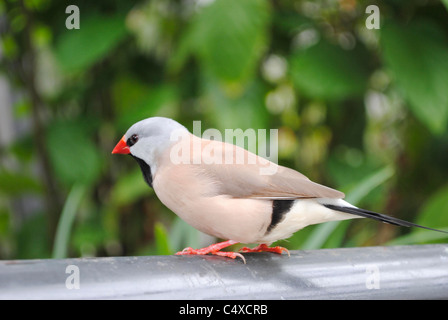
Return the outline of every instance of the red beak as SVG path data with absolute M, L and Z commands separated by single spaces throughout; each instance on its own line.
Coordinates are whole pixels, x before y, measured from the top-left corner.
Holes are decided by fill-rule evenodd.
M 127 145 L 125 140 L 125 136 L 124 135 L 120 141 L 119 141 L 115 147 L 112 152 L 112 154 L 128 154 L 130 153 L 130 149 L 128 145 Z

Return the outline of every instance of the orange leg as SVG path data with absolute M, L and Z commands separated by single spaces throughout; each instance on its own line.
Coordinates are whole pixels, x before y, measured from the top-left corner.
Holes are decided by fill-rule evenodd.
M 279 254 L 282 254 L 282 252 L 286 252 L 290 257 L 290 254 L 288 250 L 286 248 L 278 246 L 274 247 L 270 247 L 265 244 L 261 244 L 253 248 L 244 247 L 239 250 L 239 251 L 247 253 L 254 252 L 271 252 Z
M 214 244 L 213 244 L 207 247 L 199 249 L 194 249 L 190 247 L 188 247 L 179 252 L 176 253 L 176 255 L 204 255 L 209 254 L 227 257 L 234 259 L 238 257 L 242 259 L 245 264 L 246 262 L 244 256 L 239 253 L 231 252 L 219 251 L 222 249 L 234 244 L 235 244 L 239 243 L 237 241 L 229 240 L 227 241 L 222 242 Z

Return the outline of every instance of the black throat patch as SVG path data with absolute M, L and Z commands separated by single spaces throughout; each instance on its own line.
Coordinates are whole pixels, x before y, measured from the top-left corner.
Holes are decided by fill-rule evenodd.
M 137 162 L 139 165 L 141 169 L 145 181 L 152 189 L 153 187 L 152 182 L 153 184 L 153 179 L 150 166 L 143 160 L 132 155 L 131 155 Z
M 295 200 L 273 200 L 273 206 L 271 222 L 267 229 L 266 233 L 270 232 L 274 227 L 284 219 L 286 213 L 289 211 L 293 204 Z

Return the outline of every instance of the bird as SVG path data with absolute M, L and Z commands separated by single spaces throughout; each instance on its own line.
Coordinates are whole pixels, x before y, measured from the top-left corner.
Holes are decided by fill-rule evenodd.
M 358 218 L 369 218 L 397 226 L 416 227 L 446 233 L 448 232 L 423 226 L 387 215 L 359 208 L 344 200 L 344 193 L 312 181 L 301 173 L 293 169 L 279 165 L 236 145 L 216 140 L 202 138 L 192 134 L 186 127 L 173 119 L 162 117 L 151 117 L 133 124 L 122 137 L 113 149 L 112 154 L 129 154 L 137 161 L 145 181 L 153 190 L 162 203 L 186 222 L 203 233 L 225 240 L 204 248 L 194 249 L 189 246 L 175 255 L 203 255 L 210 254 L 234 259 L 238 257 L 247 262 L 241 253 L 256 252 L 290 253 L 285 247 L 271 246 L 276 241 L 286 239 L 307 226 L 326 222 Z M 246 244 L 256 244 L 255 248 L 243 247 L 237 252 L 221 250 L 237 243 Z M 261 174 L 262 169 L 274 168 L 270 174 Z

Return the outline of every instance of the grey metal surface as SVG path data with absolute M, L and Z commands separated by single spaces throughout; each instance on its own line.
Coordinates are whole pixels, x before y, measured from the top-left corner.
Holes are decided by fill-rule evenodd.
M 247 265 L 241 261 L 213 256 L 157 256 L 65 259 L 59 260 L 24 260 L 0 261 L 0 299 L 242 299 L 448 299 L 448 244 L 412 246 L 346 248 L 306 251 L 292 251 L 291 256 L 262 253 L 245 254 Z M 74 268 L 79 271 L 79 289 L 73 288 L 76 283 Z

